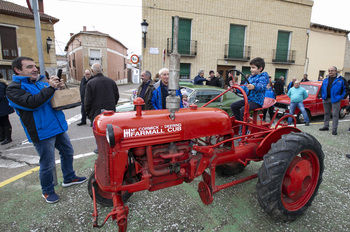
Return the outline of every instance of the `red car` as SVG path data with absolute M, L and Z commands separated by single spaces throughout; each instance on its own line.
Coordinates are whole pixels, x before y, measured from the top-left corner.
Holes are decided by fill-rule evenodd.
M 305 88 L 308 93 L 308 97 L 303 101 L 304 106 L 307 112 L 310 119 L 314 116 L 324 115 L 324 111 L 321 94 L 321 90 L 322 82 L 320 81 L 314 82 L 308 81 L 310 82 L 301 82 L 300 85 L 301 87 Z M 290 98 L 286 95 L 279 95 L 276 99 L 275 110 L 278 109 L 280 114 L 285 114 L 289 113 L 290 105 Z M 344 118 L 345 115 L 344 111 L 347 105 L 349 105 L 349 99 L 348 98 L 341 100 L 341 109 L 339 114 L 339 118 Z M 302 114 L 300 110 L 296 108 L 295 112 L 297 123 L 304 123 L 304 119 Z

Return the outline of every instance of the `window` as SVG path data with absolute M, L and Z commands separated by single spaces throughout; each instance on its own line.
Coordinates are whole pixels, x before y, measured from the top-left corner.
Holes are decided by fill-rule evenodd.
M 235 58 L 242 59 L 244 58 L 244 54 L 245 34 L 246 26 L 236 25 L 230 25 L 229 45 L 228 54 L 228 58 Z
M 100 50 L 94 49 L 90 49 L 90 55 L 89 59 L 90 63 L 89 61 L 90 65 L 91 65 L 95 63 L 99 63 L 99 64 L 103 63 L 100 61 L 102 60 L 101 57 Z
M 208 102 L 220 94 L 221 94 L 221 91 L 211 90 L 198 90 L 200 91 L 196 91 L 193 97 L 191 95 L 191 100 L 194 97 L 198 102 L 196 103 L 206 103 Z M 222 100 L 222 95 L 221 97 L 215 100 L 214 102 L 221 102 Z
M 288 69 L 275 69 L 275 81 L 281 76 L 282 76 L 286 79 L 284 79 L 285 84 L 288 83 L 289 83 L 288 80 L 287 75 L 288 77 Z
M 307 91 L 308 95 L 313 95 L 317 94 L 319 86 L 318 88 L 318 86 L 308 85 L 300 85 Z
M 180 63 L 180 79 L 190 79 L 190 70 L 191 64 L 185 63 Z
M 319 73 L 319 78 L 320 76 L 324 77 L 325 75 L 325 71 L 324 70 L 320 70 Z
M 10 59 L 10 60 L 14 59 L 19 56 L 18 55 L 17 42 L 16 29 L 11 27 L 0 26 L 0 36 L 2 52 L 3 59 Z
M 179 20 L 179 24 L 178 43 L 178 53 L 181 54 L 186 55 L 190 55 L 191 53 L 191 23 L 192 21 L 193 20 L 180 18 Z M 173 35 L 174 27 L 174 18 L 172 18 L 172 35 Z M 173 39 L 174 36 L 172 36 Z
M 278 62 L 286 62 L 290 59 L 288 59 L 289 55 L 290 35 L 291 34 L 290 32 L 282 31 L 278 31 L 278 35 L 276 53 L 276 57 L 275 61 Z
M 251 75 L 250 67 L 245 66 L 243 67 L 242 68 L 242 73 L 247 77 L 249 75 Z M 241 83 L 246 81 L 242 75 L 241 77 Z

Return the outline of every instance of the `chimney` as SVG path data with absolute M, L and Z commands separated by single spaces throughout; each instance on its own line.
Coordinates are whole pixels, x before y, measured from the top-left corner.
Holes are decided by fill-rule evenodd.
M 86 32 L 86 26 L 83 26 L 83 31 Z
M 38 4 L 39 14 L 44 14 L 44 7 L 43 0 L 38 0 Z

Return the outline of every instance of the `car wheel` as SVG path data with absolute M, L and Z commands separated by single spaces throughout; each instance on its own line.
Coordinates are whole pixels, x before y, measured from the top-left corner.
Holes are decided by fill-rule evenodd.
M 345 111 L 346 107 L 342 107 L 344 108 L 341 108 L 339 114 L 339 118 L 341 118 L 341 119 L 345 117 L 346 113 L 345 115 Z
M 305 123 L 304 116 L 303 116 L 301 111 L 299 111 L 297 115 L 296 120 L 298 124 L 303 124 Z M 309 120 L 311 120 L 311 116 L 308 110 L 306 110 L 307 114 L 308 114 Z

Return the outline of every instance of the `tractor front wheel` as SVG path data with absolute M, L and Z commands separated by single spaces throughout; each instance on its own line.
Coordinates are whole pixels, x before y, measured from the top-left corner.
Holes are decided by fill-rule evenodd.
M 258 173 L 258 180 L 256 188 L 259 203 L 263 210 L 272 216 L 272 218 L 278 221 L 289 221 L 294 220 L 300 215 L 304 213 L 311 204 L 318 191 L 319 186 L 322 181 L 322 175 L 324 168 L 324 155 L 320 144 L 313 136 L 306 133 L 292 133 L 284 135 L 277 143 L 273 144 L 269 153 L 264 156 L 263 164 Z
M 112 192 L 108 192 L 101 190 L 97 183 L 95 179 L 95 171 L 93 171 L 90 176 L 88 182 L 88 192 L 91 198 L 93 199 L 92 187 L 93 188 L 95 189 L 95 193 L 96 201 L 99 205 L 110 207 L 108 206 L 113 206 L 113 194 Z M 122 193 L 122 199 L 124 203 L 132 196 L 132 193 L 130 193 L 127 191 L 123 192 Z
M 238 162 L 234 162 L 234 163 L 225 164 L 218 166 L 216 166 L 216 172 L 218 175 L 227 177 L 235 175 L 239 173 L 243 172 L 246 166 L 243 164 Z M 249 163 L 248 161 L 248 163 L 247 166 Z

